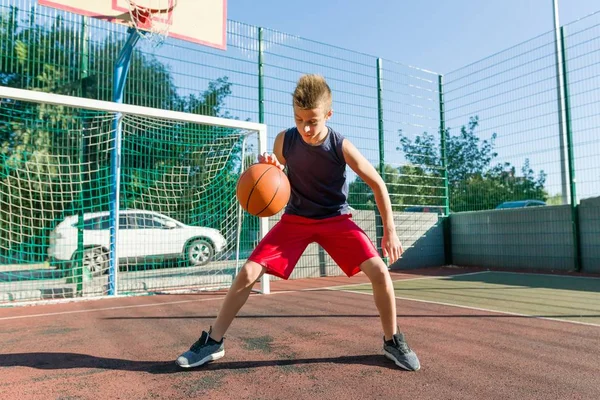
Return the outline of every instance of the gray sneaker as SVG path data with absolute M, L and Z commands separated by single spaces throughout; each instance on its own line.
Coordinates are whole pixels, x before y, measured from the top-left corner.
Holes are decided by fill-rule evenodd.
M 189 350 L 185 352 L 177 358 L 176 363 L 183 368 L 189 368 L 204 365 L 202 364 L 222 358 L 224 355 L 224 339 L 219 343 L 210 338 L 210 332 L 203 331 L 200 338 L 193 344 Z
M 405 340 L 404 334 L 399 332 L 394 334 L 392 340 L 388 341 L 384 340 L 384 344 L 383 348 L 385 356 L 394 362 L 399 367 L 411 371 L 416 371 L 420 369 L 420 363 L 416 354 L 409 347 Z

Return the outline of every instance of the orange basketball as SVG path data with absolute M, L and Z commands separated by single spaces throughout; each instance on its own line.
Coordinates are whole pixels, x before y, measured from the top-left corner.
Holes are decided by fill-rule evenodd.
M 289 200 L 290 194 L 290 185 L 286 175 L 281 169 L 271 164 L 258 163 L 250 166 L 240 177 L 237 184 L 236 193 L 237 199 L 244 210 L 253 215 L 261 217 L 268 217 L 276 214 L 286 206 Z

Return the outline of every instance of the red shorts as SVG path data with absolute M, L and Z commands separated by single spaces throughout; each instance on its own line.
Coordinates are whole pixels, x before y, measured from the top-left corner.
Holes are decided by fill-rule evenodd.
M 257 263 L 266 268 L 266 272 L 284 279 L 288 279 L 302 254 L 309 244 L 316 241 L 332 258 L 349 278 L 361 271 L 359 266 L 368 259 L 379 256 L 375 247 L 364 231 L 353 222 L 349 214 L 318 220 L 288 214 L 284 214 L 281 219 L 267 234 L 258 245 L 248 259 Z

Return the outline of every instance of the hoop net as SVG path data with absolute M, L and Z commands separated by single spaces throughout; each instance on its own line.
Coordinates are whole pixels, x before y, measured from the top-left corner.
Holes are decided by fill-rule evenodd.
M 173 9 L 177 4 L 177 0 L 129 0 L 129 12 L 131 17 L 132 25 L 142 37 L 157 45 L 161 44 L 168 36 L 170 28 L 173 22 Z

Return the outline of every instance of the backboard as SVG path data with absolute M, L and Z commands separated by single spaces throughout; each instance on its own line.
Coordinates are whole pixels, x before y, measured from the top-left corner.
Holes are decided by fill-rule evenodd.
M 168 36 L 225 50 L 226 48 L 227 0 L 94 0 L 37 0 L 40 5 L 51 7 L 116 23 L 132 25 L 132 19 L 130 13 L 130 3 L 135 3 L 139 6 L 145 6 L 149 8 L 168 8 L 164 6 L 171 4 L 175 5 L 166 18 L 167 13 L 154 15 L 153 20 L 168 25 Z M 138 29 L 145 28 L 138 25 Z

